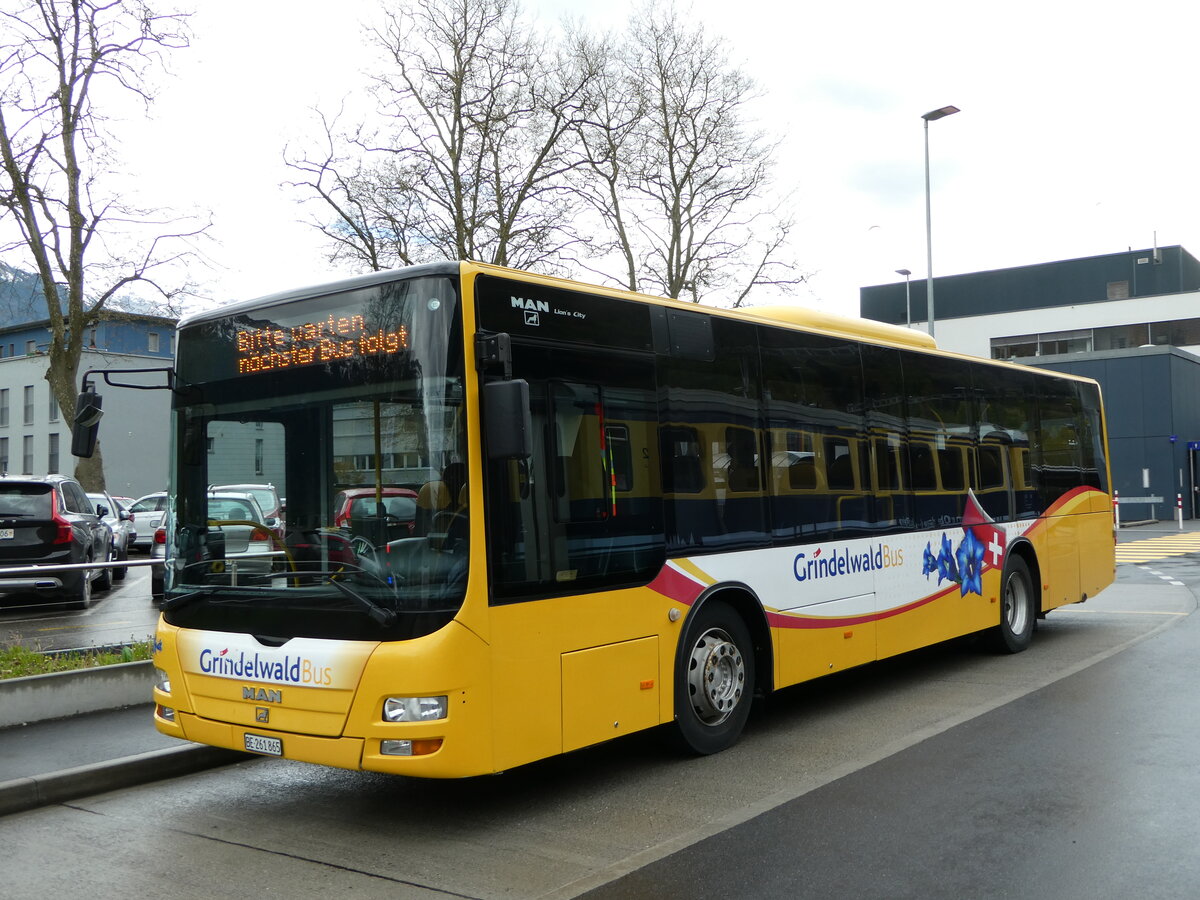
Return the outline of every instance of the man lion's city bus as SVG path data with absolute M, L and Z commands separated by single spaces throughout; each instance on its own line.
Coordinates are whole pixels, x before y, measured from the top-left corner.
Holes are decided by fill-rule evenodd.
M 155 641 L 155 725 L 179 739 L 339 767 L 440 778 L 491 773 L 670 722 L 695 753 L 719 752 L 739 738 L 754 696 L 962 635 L 981 633 L 1002 652 L 1023 651 L 1046 612 L 1093 597 L 1114 579 L 1114 536 L 1103 413 L 1095 382 L 941 351 L 923 332 L 793 308 L 713 309 L 467 262 L 422 265 L 275 295 L 189 317 L 180 326 L 173 374 L 173 432 L 161 617 Z M 240 492 L 211 486 L 269 481 L 283 499 L 281 517 L 266 515 Z

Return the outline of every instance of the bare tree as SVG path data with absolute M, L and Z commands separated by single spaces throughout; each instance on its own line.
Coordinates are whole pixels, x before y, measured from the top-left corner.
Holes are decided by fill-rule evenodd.
M 579 129 L 590 177 L 579 192 L 602 217 L 613 237 L 612 249 L 623 259 L 624 286 L 698 301 L 709 292 L 722 291 L 738 306 L 756 284 L 793 285 L 804 280 L 785 255 L 790 222 L 777 216 L 768 198 L 774 144 L 761 132 L 747 129 L 746 102 L 754 96 L 754 82 L 730 63 L 722 40 L 709 38 L 701 25 L 685 26 L 674 7 L 649 1 L 634 13 L 621 46 L 578 38 L 576 51 L 601 72 L 591 81 L 593 117 Z
M 105 178 L 114 172 L 114 138 L 96 97 L 115 103 L 124 95 L 148 103 L 153 97 L 146 77 L 168 51 L 189 46 L 184 13 L 156 13 L 145 0 L 25 0 L 18 10 L 0 12 L 0 220 L 14 226 L 16 237 L 0 246 L 3 252 L 23 257 L 37 272 L 49 317 L 51 336 L 47 381 L 67 421 L 73 417 L 80 358 L 86 334 L 112 299 L 139 282 L 152 286 L 169 299 L 176 293 L 157 281 L 159 271 L 185 253 L 176 242 L 202 231 L 174 232 L 153 214 L 123 202 Z M 91 460 L 80 460 L 75 472 L 88 489 L 104 488 L 103 464 L 99 452 Z
M 375 76 L 371 93 L 386 124 L 379 128 L 337 128 L 338 119 L 323 118 L 324 147 L 288 161 L 303 177 L 291 183 L 328 206 L 314 223 L 330 238 L 333 258 L 348 258 L 374 269 L 435 259 L 473 259 L 521 267 L 554 266 L 579 239 L 571 227 L 574 198 L 566 187 L 565 176 L 581 160 L 568 152 L 592 72 L 575 66 L 554 50 L 522 18 L 516 0 L 405 0 L 390 5 L 370 37 L 386 58 L 387 69 Z

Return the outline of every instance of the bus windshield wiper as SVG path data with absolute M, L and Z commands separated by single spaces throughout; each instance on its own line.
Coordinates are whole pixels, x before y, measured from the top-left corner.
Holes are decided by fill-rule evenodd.
M 384 627 L 392 627 L 398 618 L 396 612 L 380 606 L 370 599 L 332 576 L 326 581 L 343 594 L 356 602 L 367 612 L 371 619 Z

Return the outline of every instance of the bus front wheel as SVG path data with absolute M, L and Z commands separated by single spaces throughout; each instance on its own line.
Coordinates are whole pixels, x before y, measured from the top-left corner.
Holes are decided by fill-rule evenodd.
M 1007 562 L 1002 579 L 1000 621 L 993 634 L 993 644 L 998 651 L 1008 653 L 1021 652 L 1030 646 L 1035 625 L 1036 609 L 1036 596 L 1031 576 L 1027 564 L 1018 556 L 1012 556 Z
M 716 753 L 734 744 L 743 730 L 752 703 L 755 680 L 755 662 L 750 634 L 741 617 L 727 604 L 717 599 L 704 604 L 687 626 L 677 660 L 675 686 L 675 719 L 683 743 L 689 751 L 702 755 Z

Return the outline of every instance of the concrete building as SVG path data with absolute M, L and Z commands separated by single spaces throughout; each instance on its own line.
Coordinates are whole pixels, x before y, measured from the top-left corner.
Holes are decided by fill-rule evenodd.
M 15 474 L 73 473 L 76 460 L 71 454 L 71 425 L 53 401 L 45 376 L 48 364 L 49 322 L 43 321 L 0 327 L 0 471 Z M 108 491 L 115 495 L 136 497 L 165 487 L 167 478 L 170 396 L 167 390 L 112 389 L 97 379 L 97 389 L 103 397 L 104 418 L 99 434 Z M 173 364 L 175 321 L 169 318 L 113 312 L 90 331 L 80 363 L 80 374 L 89 369 L 163 368 Z M 164 376 L 126 376 L 129 382 L 166 384 Z
M 1180 246 L 1169 246 L 934 279 L 935 333 L 939 346 L 949 350 L 1022 363 L 1096 378 L 1105 396 L 1114 487 L 1121 493 L 1123 520 L 1172 517 L 1177 495 L 1182 495 L 1185 518 L 1200 517 L 1200 366 L 1200 262 Z M 860 292 L 860 312 L 866 318 L 927 329 L 925 280 L 864 287 Z M 1137 498 L 1162 498 L 1156 502 L 1136 502 Z

